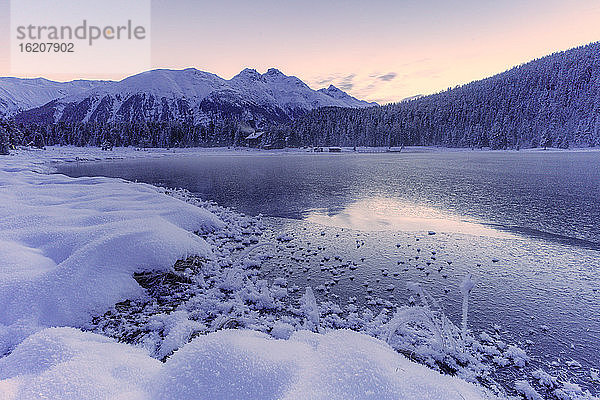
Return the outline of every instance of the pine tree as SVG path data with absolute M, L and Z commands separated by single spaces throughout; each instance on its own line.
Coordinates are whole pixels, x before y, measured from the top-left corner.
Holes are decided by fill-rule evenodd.
M 9 141 L 8 134 L 5 127 L 3 123 L 0 123 L 0 155 L 7 155 L 10 153 L 9 150 Z

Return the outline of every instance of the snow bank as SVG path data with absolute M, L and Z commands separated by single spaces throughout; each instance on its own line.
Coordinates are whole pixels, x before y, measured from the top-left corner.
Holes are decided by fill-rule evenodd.
M 335 331 L 324 335 L 305 331 L 295 332 L 289 340 L 276 340 L 263 333 L 244 330 L 229 330 L 198 337 L 178 351 L 163 365 L 138 349 L 118 343 L 99 335 L 81 332 L 71 328 L 49 328 L 29 337 L 8 356 L 0 360 L 0 397 L 10 399 L 48 398 L 57 399 L 196 399 L 200 396 L 207 399 L 455 399 L 465 400 L 494 398 L 490 394 L 473 385 L 452 377 L 442 375 L 410 361 L 379 340 L 351 331 Z
M 150 357 L 141 350 L 131 346 L 117 343 L 110 339 L 99 335 L 82 332 L 72 328 L 50 328 L 31 336 L 24 341 L 8 356 L 0 359 L 0 398 L 8 400 L 47 399 L 125 399 L 132 400 L 149 398 L 146 391 L 154 377 L 163 365 Z
M 339 330 L 324 334 L 318 334 L 307 331 L 298 331 L 288 340 L 275 340 L 262 333 L 241 330 L 235 331 L 230 330 L 199 337 L 175 353 L 167 362 L 158 376 L 155 397 L 162 399 L 195 399 L 200 392 L 207 398 L 234 399 L 424 399 L 480 399 L 490 395 L 479 388 L 458 379 L 443 375 L 410 361 L 379 340 L 348 330 Z
M 0 279 L 0 355 L 14 345 L 15 332 L 31 332 L 35 326 L 80 326 L 96 312 L 103 312 L 117 302 L 141 296 L 145 293 L 133 278 L 133 272 L 170 269 L 177 260 L 192 254 L 211 257 L 211 246 L 192 232 L 213 230 L 222 226 L 223 222 L 210 212 L 166 195 L 153 186 L 106 178 L 70 178 L 63 175 L 48 175 L 35 172 L 48 153 L 44 152 L 41 161 L 35 159 L 36 151 L 31 156 L 7 157 L 0 162 Z

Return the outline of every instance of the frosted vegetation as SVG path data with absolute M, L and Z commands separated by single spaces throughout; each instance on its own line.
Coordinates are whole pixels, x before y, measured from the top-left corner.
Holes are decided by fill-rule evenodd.
M 498 332 L 471 332 L 468 328 L 469 295 L 477 281 L 467 276 L 462 284 L 463 314 L 461 328 L 448 319 L 437 302 L 416 283 L 409 284 L 417 298 L 414 303 L 395 307 L 390 303 L 363 309 L 352 300 L 343 305 L 331 298 L 317 299 L 312 289 L 290 286 L 284 277 L 265 274 L 260 265 L 272 255 L 274 246 L 296 240 L 289 234 L 278 235 L 274 242 L 265 241 L 260 217 L 249 217 L 191 196 L 186 191 L 165 189 L 109 178 L 76 178 L 44 174 L 50 161 L 105 157 L 99 150 L 53 149 L 49 151 L 20 152 L 0 160 L 0 243 L 0 393 L 7 399 L 56 398 L 192 399 L 202 395 L 208 398 L 289 399 L 305 398 L 326 399 L 366 398 L 381 399 L 491 399 L 517 395 L 530 399 L 595 399 L 587 390 L 540 370 L 528 371 L 529 357 L 522 348 L 506 343 Z M 515 377 L 513 387 L 500 387 L 493 378 L 499 369 L 510 370 Z M 134 157 L 142 152 L 123 150 L 115 155 Z

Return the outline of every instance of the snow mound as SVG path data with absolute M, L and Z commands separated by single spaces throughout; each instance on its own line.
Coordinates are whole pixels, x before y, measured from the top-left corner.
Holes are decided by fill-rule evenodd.
M 276 340 L 263 333 L 241 330 L 226 330 L 198 337 L 175 353 L 167 362 L 158 375 L 152 397 L 162 399 L 196 399 L 200 392 L 206 398 L 233 399 L 394 399 L 474 399 L 491 398 L 490 394 L 473 385 L 452 377 L 445 376 L 410 361 L 380 341 L 360 333 L 345 330 L 333 331 L 324 335 L 305 331 L 295 332 L 289 340 Z
M 206 232 L 223 227 L 223 222 L 210 212 L 166 195 L 153 186 L 106 178 L 70 178 L 63 175 L 49 175 L 33 172 L 30 164 L 5 162 L 0 165 L 0 316 L 0 348 L 5 354 L 9 335 L 3 333 L 13 324 L 26 325 L 29 333 L 31 326 L 81 326 L 93 313 L 103 312 L 117 302 L 142 296 L 144 291 L 133 278 L 134 272 L 166 270 L 171 268 L 177 260 L 192 255 L 211 257 L 211 246 L 192 232 Z
M 0 359 L 0 399 L 134 399 L 179 400 L 203 398 L 210 399 L 429 399 L 489 399 L 494 397 L 482 389 L 453 377 L 445 376 L 410 361 L 379 340 L 351 331 L 336 331 L 323 335 L 305 331 L 296 332 L 289 340 L 276 340 L 263 333 L 245 330 L 226 330 L 198 337 L 178 351 L 163 364 L 152 358 L 141 349 L 119 343 L 97 334 L 87 333 L 71 328 L 47 328 L 27 338 L 8 356 Z
M 134 347 L 117 343 L 112 340 L 99 335 L 79 331 L 73 328 L 49 328 L 27 338 L 8 356 L 0 359 L 0 398 L 9 400 L 46 399 L 148 399 L 146 389 L 163 364 L 148 356 L 144 351 Z

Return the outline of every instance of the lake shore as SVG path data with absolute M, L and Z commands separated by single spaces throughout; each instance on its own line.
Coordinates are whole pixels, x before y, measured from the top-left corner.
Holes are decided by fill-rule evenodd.
M 48 175 L 39 173 L 53 170 L 52 165 L 65 162 L 92 161 L 115 158 L 127 158 L 162 157 L 174 155 L 220 152 L 243 154 L 247 151 L 253 152 L 258 150 L 246 150 L 242 151 L 222 149 L 201 150 L 191 149 L 136 151 L 132 149 L 116 149 L 112 152 L 104 152 L 98 149 L 53 148 L 45 151 L 20 151 L 3 162 L 0 169 L 4 181 L 8 183 L 3 193 L 3 204 L 14 204 L 12 210 L 7 210 L 13 222 L 6 225 L 9 230 L 5 230 L 0 238 L 11 243 L 12 251 L 7 259 L 12 260 L 15 268 L 19 268 L 20 254 L 27 254 L 27 259 L 34 264 L 38 262 L 38 267 L 25 272 L 21 278 L 26 282 L 31 279 L 37 282 L 47 281 L 48 274 L 58 273 L 62 283 L 69 275 L 71 267 L 48 256 L 53 250 L 57 255 L 57 249 L 52 247 L 52 239 L 58 235 L 68 235 L 64 243 L 73 242 L 72 238 L 78 238 L 87 253 L 75 261 L 87 260 L 87 263 L 100 262 L 97 266 L 87 264 L 86 268 L 104 268 L 107 258 L 124 259 L 121 264 L 113 267 L 113 271 L 120 276 L 127 275 L 126 282 L 121 278 L 108 279 L 109 282 L 124 282 L 118 285 L 122 291 L 93 304 L 93 307 L 86 306 L 86 300 L 80 297 L 76 300 L 82 302 L 76 306 L 81 312 L 80 316 L 73 312 L 73 304 L 64 304 L 69 310 L 55 320 L 45 321 L 41 319 L 30 321 L 28 325 L 22 322 L 29 312 L 38 308 L 35 303 L 19 311 L 11 317 L 11 311 L 3 317 L 4 338 L 12 337 L 13 343 L 7 344 L 8 348 L 12 349 L 22 340 L 31 342 L 39 339 L 41 335 L 65 335 L 64 331 L 59 332 L 43 330 L 44 326 L 66 325 L 80 327 L 85 327 L 86 319 L 90 309 L 108 309 L 114 304 L 128 299 L 144 301 L 135 306 L 144 308 L 155 304 L 144 299 L 138 282 L 132 279 L 133 273 L 159 272 L 158 278 L 164 282 L 164 274 L 173 274 L 172 266 L 176 265 L 174 280 L 178 287 L 185 287 L 187 292 L 194 296 L 181 295 L 183 300 L 177 302 L 178 306 L 172 309 L 149 313 L 147 324 L 154 324 L 155 330 L 150 329 L 148 336 L 152 337 L 152 331 L 159 335 L 144 342 L 148 347 L 153 340 L 159 344 L 153 344 L 155 352 L 154 357 L 162 358 L 167 357 L 178 348 L 187 349 L 185 343 L 197 333 L 206 333 L 226 327 L 241 326 L 247 329 L 255 329 L 278 339 L 287 339 L 294 336 L 293 341 L 301 343 L 303 339 L 294 334 L 299 328 L 319 331 L 320 327 L 325 331 L 334 331 L 341 328 L 352 328 L 351 324 L 356 324 L 367 328 L 362 331 L 373 336 L 383 338 L 392 326 L 399 327 L 397 314 L 391 310 L 386 314 L 366 316 L 359 314 L 357 309 L 351 307 L 345 310 L 337 309 L 338 305 L 334 303 L 327 303 L 319 305 L 316 311 L 313 292 L 289 288 L 285 277 L 261 277 L 258 266 L 266 259 L 272 257 L 271 253 L 261 248 L 256 248 L 256 254 L 239 258 L 246 251 L 251 250 L 261 243 L 262 230 L 260 220 L 253 217 L 242 216 L 230 210 L 189 197 L 185 192 L 166 192 L 162 189 L 156 189 L 149 185 L 133 184 L 119 179 L 101 178 L 67 178 L 61 175 Z M 508 351 L 503 357 L 510 363 L 518 364 L 524 361 L 525 353 L 521 354 L 517 347 L 503 347 L 497 339 L 485 337 L 481 342 L 473 338 L 469 338 L 469 348 L 473 350 L 473 359 L 465 364 L 470 367 L 462 370 L 465 379 L 474 380 L 467 372 L 475 373 L 472 368 L 484 368 L 476 356 L 482 349 L 491 353 L 493 347 L 501 354 Z M 64 206 L 63 211 L 71 211 L 86 210 L 81 219 L 53 221 L 63 223 L 62 229 L 50 228 L 47 224 L 53 219 L 47 219 L 48 215 L 55 213 L 57 204 Z M 98 231 L 93 227 L 89 230 L 92 236 L 80 237 L 79 230 L 65 231 L 66 226 L 73 228 L 81 227 L 82 221 L 101 219 L 101 225 L 114 224 L 108 231 Z M 37 213 L 36 232 L 21 227 L 16 232 L 24 236 L 17 242 L 13 241 L 15 233 L 14 229 L 15 225 L 20 226 L 20 220 L 32 218 L 30 213 Z M 149 218 L 151 213 L 155 218 L 157 213 L 164 219 L 146 229 L 132 231 L 132 227 Z M 478 398 L 477 390 L 454 381 L 453 386 L 457 385 L 465 389 L 460 389 L 460 397 L 469 398 Z M 198 262 L 191 261 L 178 269 L 175 260 L 195 253 L 201 256 Z M 286 246 L 294 237 L 278 236 L 268 241 L 272 246 Z M 191 312 L 197 313 L 203 308 L 198 308 L 199 304 L 211 304 L 211 308 L 204 311 L 211 315 L 204 319 L 200 316 L 191 319 Z M 15 367 L 14 360 L 9 359 L 12 355 L 5 358 L 4 364 L 0 364 L 0 369 L 6 373 Z M 77 253 L 77 249 L 68 250 L 63 247 L 61 258 L 67 260 Z M 125 238 L 133 239 L 130 243 L 134 250 L 133 256 L 131 247 L 120 248 L 114 247 L 116 243 L 122 243 Z M 107 233 L 113 235 L 113 241 L 110 247 L 101 247 Z M 140 261 L 135 254 L 150 252 L 154 258 Z M 15 295 L 10 283 L 2 286 L 7 295 Z M 47 242 L 38 238 L 47 229 L 51 233 Z M 250 340 L 258 341 L 273 340 L 261 335 L 253 336 Z M 303 390 L 315 390 L 315 382 L 305 382 L 306 386 Z M 28 210 L 14 208 L 27 199 Z M 286 319 L 279 321 L 274 317 L 284 311 L 287 315 Z M 221 336 L 215 340 L 219 343 L 224 343 L 228 340 L 238 340 Z M 68 297 L 50 301 L 57 305 L 64 301 L 72 301 Z M 455 332 L 446 339 L 459 340 L 461 336 Z M 32 247 L 32 237 L 37 237 L 40 247 Z M 435 357 L 431 346 L 422 348 L 433 356 L 435 366 Z M 345 340 L 349 338 L 342 335 L 331 339 L 334 345 L 338 339 Z M 396 378 L 391 377 L 390 385 L 398 390 Z M 203 274 L 200 282 L 199 277 L 198 268 L 211 273 Z M 99 247 L 88 248 L 85 244 L 98 242 Z M 195 297 L 202 300 L 195 305 L 188 303 Z M 83 342 L 97 340 L 90 336 L 81 338 Z M 106 220 L 106 215 L 117 215 L 114 220 Z M 411 364 L 406 364 L 403 360 L 405 370 L 412 370 Z M 443 358 L 449 355 L 437 349 L 439 355 Z M 454 357 L 463 357 L 468 353 L 455 353 Z M 191 235 L 194 230 L 201 233 L 200 237 Z M 25 299 L 31 299 L 30 294 L 23 292 Z M 23 352 L 26 347 L 16 346 L 15 354 L 20 347 Z M 170 227 L 168 232 L 162 231 L 165 225 Z M 90 288 L 89 293 L 97 293 L 97 289 Z M 401 342 L 396 342 L 397 348 L 406 344 Z M 228 297 L 228 301 L 223 301 L 224 291 Z M 76 275 L 87 274 L 87 271 L 79 271 Z M 104 285 L 100 279 L 92 283 Z M 39 186 L 48 186 L 46 191 L 42 188 L 40 193 Z M 189 293 L 190 280 L 194 289 Z M 29 288 L 42 283 L 28 284 Z M 350 340 L 362 343 L 357 337 Z M 350 358 L 349 362 L 357 362 L 356 358 Z M 523 390 L 528 390 L 524 383 L 521 383 Z M 79 283 L 75 280 L 69 284 L 75 285 Z M 454 396 L 458 393 L 448 394 L 448 398 Z M 198 343 L 204 340 L 199 339 L 191 343 Z M 50 213 L 44 214 L 44 206 Z M 224 281 L 227 287 L 219 287 Z M 437 378 L 431 378 L 429 382 L 435 382 Z M 363 349 L 368 349 L 370 345 L 365 344 Z M 241 376 L 233 376 L 234 379 L 241 379 Z M 10 279 L 10 274 L 6 272 L 6 278 Z M 209 264 L 205 264 L 205 259 L 210 260 Z M 384 373 L 379 368 L 376 373 Z M 328 339 L 309 339 L 319 341 Z M 155 247 L 160 244 L 159 252 Z M 262 344 L 254 349 L 263 348 Z M 140 271 L 140 265 L 146 266 Z M 254 305 L 248 307 L 248 301 Z M 294 297 L 293 292 L 300 292 Z M 319 308 L 324 315 L 319 315 Z M 155 280 L 156 276 L 147 278 Z M 182 303 L 186 307 L 179 308 Z M 170 375 L 172 371 L 163 373 Z M 191 346 L 190 351 L 197 347 Z M 23 282 L 17 282 L 21 287 Z
M 250 147 L 202 147 L 180 148 L 153 148 L 115 147 L 110 150 L 103 150 L 97 147 L 48 146 L 47 150 L 51 151 L 52 155 L 43 153 L 44 150 L 35 148 L 21 148 L 11 151 L 10 157 L 17 161 L 21 160 L 43 168 L 48 172 L 48 166 L 58 162 L 63 163 L 95 161 L 118 159 L 137 159 L 153 157 L 163 157 L 175 155 L 180 156 L 202 154 L 221 154 L 242 155 L 251 153 L 268 154 L 293 154 L 316 153 L 310 148 L 263 149 Z M 477 152 L 512 153 L 524 152 L 599 152 L 600 148 L 572 148 L 566 149 L 550 148 L 546 149 L 540 148 L 528 148 L 517 150 L 492 150 L 488 148 L 456 148 L 425 146 L 407 146 L 401 149 L 393 147 L 394 153 L 400 154 L 404 153 Z M 343 153 L 386 153 L 389 149 L 385 147 L 359 147 L 355 150 L 351 147 L 340 147 Z M 37 162 L 32 154 L 39 154 L 41 158 Z M 332 155 L 336 154 L 325 151 L 317 154 Z M 326 151 L 329 147 L 323 147 Z

